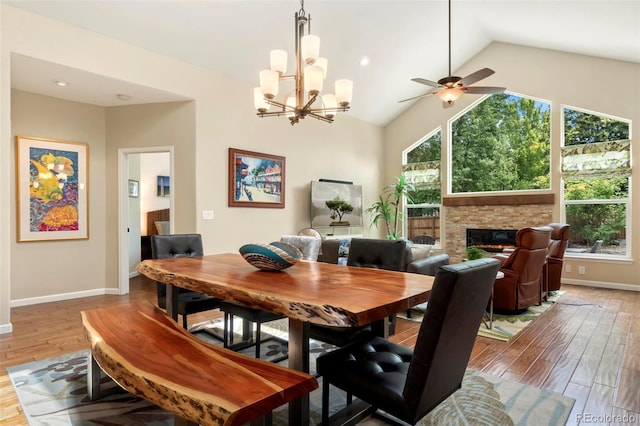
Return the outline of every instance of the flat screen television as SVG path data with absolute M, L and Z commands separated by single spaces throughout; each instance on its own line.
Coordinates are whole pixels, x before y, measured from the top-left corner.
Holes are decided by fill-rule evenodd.
M 310 193 L 311 195 L 311 227 L 315 228 L 320 227 L 349 226 L 362 226 L 363 220 L 362 197 L 362 186 L 348 183 L 344 183 L 325 181 L 312 181 Z

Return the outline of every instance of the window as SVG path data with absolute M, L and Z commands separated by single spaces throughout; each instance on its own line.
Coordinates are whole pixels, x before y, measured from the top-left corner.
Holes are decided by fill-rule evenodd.
M 410 192 L 411 200 L 407 200 L 406 206 L 407 228 L 407 238 L 415 243 L 422 244 L 434 244 L 439 245 L 440 233 L 441 182 L 440 178 L 441 154 L 441 132 L 439 128 L 423 140 L 404 152 L 405 159 L 403 166 L 403 173 L 409 182 L 414 185 L 415 190 Z
M 630 200 L 629 183 L 631 174 L 630 153 L 630 122 L 620 119 L 567 107 L 563 111 L 563 139 L 562 158 L 563 204 L 565 220 L 571 227 L 568 253 L 590 255 L 628 256 L 627 239 L 627 232 L 630 221 Z
M 488 97 L 461 115 L 451 121 L 451 169 L 450 189 L 451 193 L 485 192 L 544 189 L 550 189 L 550 104 L 510 94 L 500 94 Z

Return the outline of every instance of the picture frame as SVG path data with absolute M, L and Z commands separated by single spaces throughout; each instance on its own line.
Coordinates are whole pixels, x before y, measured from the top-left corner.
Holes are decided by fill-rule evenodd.
M 89 147 L 87 143 L 73 142 L 57 139 L 34 137 L 17 135 L 15 139 L 16 153 L 17 242 L 89 239 Z
M 161 175 L 157 176 L 157 197 L 170 197 L 170 177 L 168 176 L 159 176 Z
M 136 198 L 138 198 L 139 194 L 139 181 L 130 179 L 128 181 L 129 185 L 128 186 L 128 191 L 129 197 Z
M 284 156 L 275 155 L 243 150 L 233 148 L 229 148 L 228 187 L 228 207 L 285 208 L 285 172 L 286 160 Z

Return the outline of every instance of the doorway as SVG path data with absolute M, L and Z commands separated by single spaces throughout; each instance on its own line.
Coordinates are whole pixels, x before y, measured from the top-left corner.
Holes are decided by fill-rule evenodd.
M 168 186 L 168 196 L 165 197 L 166 189 L 162 188 L 163 203 L 157 204 L 154 199 L 151 203 L 149 194 L 156 192 L 156 178 L 150 178 L 150 172 L 142 172 L 140 166 L 136 166 L 144 163 L 143 156 L 147 155 L 156 159 L 165 157 L 166 164 L 162 167 L 168 168 L 168 177 L 174 176 L 173 151 L 173 146 L 168 147 L 128 148 L 118 150 L 118 198 L 119 202 L 118 217 L 118 278 L 119 295 L 128 294 L 132 263 L 139 259 L 141 234 L 146 234 L 146 227 L 142 229 L 140 217 L 144 216 L 144 212 L 155 205 L 166 205 L 167 198 L 170 212 L 169 221 L 169 232 L 173 233 L 174 213 L 174 197 L 172 196 L 174 189 L 173 179 L 169 179 Z M 130 180 L 138 180 L 138 197 L 130 196 Z M 132 201 L 141 207 L 132 209 Z M 137 226 L 131 226 L 132 220 L 137 221 Z M 143 203 L 146 196 L 148 203 Z M 132 219 L 132 214 L 139 216 Z

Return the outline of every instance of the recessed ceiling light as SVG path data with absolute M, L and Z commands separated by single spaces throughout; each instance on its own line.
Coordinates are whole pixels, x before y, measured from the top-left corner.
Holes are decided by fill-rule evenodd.
M 123 101 L 127 101 L 131 99 L 132 98 L 128 95 L 124 94 L 117 94 L 116 96 L 119 100 Z
M 365 56 L 363 56 L 360 61 L 360 65 L 363 66 L 367 66 L 370 62 L 370 61 L 369 57 Z
M 59 86 L 64 87 L 68 85 L 69 84 L 65 81 L 61 80 L 53 80 L 53 83 Z

